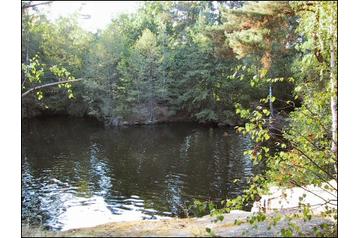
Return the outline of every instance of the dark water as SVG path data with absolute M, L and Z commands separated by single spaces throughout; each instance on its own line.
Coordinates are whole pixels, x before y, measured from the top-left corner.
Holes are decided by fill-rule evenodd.
M 200 126 L 196 124 L 180 123 L 113 129 L 105 128 L 93 121 L 83 119 L 61 118 L 23 120 L 22 127 L 22 220 L 28 223 L 41 223 L 49 229 L 67 229 L 95 225 L 112 221 L 147 219 L 159 219 L 175 215 L 182 215 L 186 207 L 194 199 L 218 201 L 239 195 L 247 184 L 246 178 L 252 176 L 253 167 L 250 161 L 241 154 L 250 147 L 250 140 L 234 133 L 231 128 L 213 128 Z M 239 183 L 233 183 L 233 179 L 240 179 Z

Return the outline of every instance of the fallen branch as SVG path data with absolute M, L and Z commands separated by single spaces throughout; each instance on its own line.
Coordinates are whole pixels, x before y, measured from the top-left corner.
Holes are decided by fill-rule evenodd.
M 25 96 L 31 92 L 35 90 L 52 86 L 62 84 L 75 82 L 83 80 L 83 78 L 78 78 L 80 79 L 69 80 L 54 82 L 42 85 L 36 86 L 32 88 L 31 88 L 25 92 L 23 93 L 22 93 L 21 97 L 24 97 Z

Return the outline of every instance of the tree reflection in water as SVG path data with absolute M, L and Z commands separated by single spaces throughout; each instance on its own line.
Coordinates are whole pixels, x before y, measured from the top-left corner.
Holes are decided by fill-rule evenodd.
M 247 157 L 243 156 L 243 151 L 251 146 L 249 139 L 236 134 L 232 128 L 210 128 L 188 123 L 181 123 L 123 128 L 104 128 L 95 122 L 83 119 L 53 118 L 24 120 L 22 136 L 22 219 L 31 223 L 42 223 L 50 229 L 66 229 L 84 226 L 90 226 L 106 222 L 139 219 L 154 219 L 182 215 L 184 207 L 195 199 L 218 201 L 239 195 L 247 184 L 246 179 L 253 175 L 253 166 Z M 240 183 L 234 184 L 232 180 L 240 178 Z

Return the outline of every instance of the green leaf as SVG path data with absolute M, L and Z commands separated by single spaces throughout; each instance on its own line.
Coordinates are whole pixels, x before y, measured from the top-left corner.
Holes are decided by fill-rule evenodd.
M 270 114 L 270 111 L 266 110 L 268 109 L 263 109 L 263 113 L 267 116 L 271 115 Z

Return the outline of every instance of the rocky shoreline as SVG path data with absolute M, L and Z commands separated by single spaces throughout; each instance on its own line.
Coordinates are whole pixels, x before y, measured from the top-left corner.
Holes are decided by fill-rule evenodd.
M 110 223 L 88 228 L 73 229 L 66 231 L 58 232 L 54 232 L 39 230 L 23 227 L 22 232 L 22 236 L 33 237 L 38 236 L 76 237 L 80 236 L 97 237 L 141 237 L 152 236 L 156 237 L 169 236 L 177 237 L 210 236 L 214 236 L 235 237 L 239 236 L 254 237 L 259 237 L 282 236 L 281 231 L 287 227 L 289 221 L 286 218 L 279 221 L 276 226 L 272 226 L 269 221 L 265 221 L 261 222 L 256 225 L 250 224 L 246 219 L 254 213 L 236 210 L 224 215 L 223 221 L 219 221 L 209 215 L 199 218 L 188 218 L 178 219 L 180 218 L 153 221 L 149 220 L 114 223 Z M 333 224 L 332 220 L 316 216 L 315 215 L 309 222 L 302 219 L 293 219 L 290 222 L 300 227 L 303 235 L 308 236 L 314 236 L 313 229 L 321 224 Z M 235 221 L 239 221 L 240 225 L 235 225 Z M 296 231 L 292 234 L 295 236 L 299 235 Z

